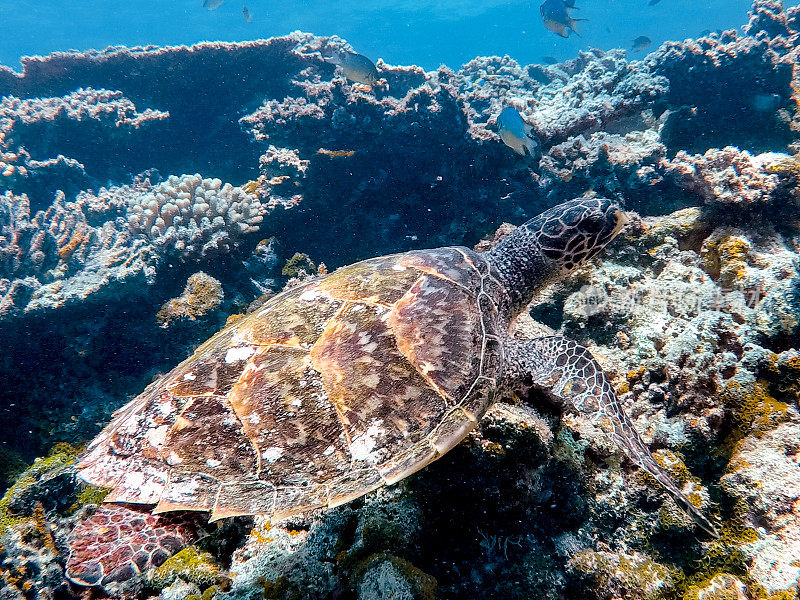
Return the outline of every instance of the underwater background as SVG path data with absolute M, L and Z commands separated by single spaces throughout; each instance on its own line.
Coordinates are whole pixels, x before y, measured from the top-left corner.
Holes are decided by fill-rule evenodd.
M 800 587 L 800 6 L 775 0 L 693 2 L 674 0 L 546 0 L 542 2 L 285 2 L 213 0 L 182 2 L 90 3 L 23 0 L 0 6 L 0 161 L 0 600 L 97 598 L 222 599 L 687 599 L 798 600 Z M 343 506 L 273 523 L 262 517 L 240 517 L 205 526 L 200 536 L 154 570 L 137 572 L 127 548 L 109 533 L 108 562 L 129 569 L 119 585 L 79 586 L 65 578 L 71 532 L 90 520 L 107 491 L 86 485 L 76 476 L 76 457 L 118 409 L 193 352 L 204 340 L 288 287 L 362 259 L 412 249 L 459 245 L 486 251 L 522 222 L 559 203 L 586 195 L 607 196 L 626 211 L 630 223 L 596 260 L 541 291 L 513 328 L 520 338 L 556 331 L 586 346 L 602 366 L 644 441 L 692 503 L 719 525 L 720 537 L 705 536 L 651 478 L 639 471 L 587 417 L 557 414 L 537 395 L 502 398 L 463 442 L 419 473 Z M 121 517 L 105 530 L 129 531 L 140 525 Z
M 127 3 L 102 3 L 85 0 L 18 0 L 0 5 L 0 63 L 16 68 L 20 56 L 72 49 L 83 50 L 114 45 L 189 44 L 207 40 L 241 41 L 284 34 L 297 30 L 344 37 L 359 53 L 394 64 L 415 64 L 431 70 L 444 63 L 454 69 L 478 55 L 509 55 L 522 64 L 540 62 L 544 55 L 562 60 L 573 57 L 578 51 L 590 48 L 630 48 L 633 39 L 646 34 L 655 44 L 698 36 L 705 30 L 716 31 L 740 26 L 746 19 L 749 0 L 665 0 L 650 6 L 647 0 L 596 0 L 578 3 L 575 17 L 587 20 L 577 26 L 580 36 L 560 39 L 544 29 L 539 14 L 540 2 L 498 0 L 474 2 L 415 0 L 384 0 L 367 3 L 320 0 L 299 0 L 279 2 L 227 0 L 212 11 L 202 8 L 202 0 L 143 0 Z M 242 6 L 246 5 L 253 21 L 243 19 Z

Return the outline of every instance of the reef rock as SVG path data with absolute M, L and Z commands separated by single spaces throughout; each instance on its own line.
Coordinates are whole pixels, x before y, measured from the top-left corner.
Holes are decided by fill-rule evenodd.
M 725 491 L 748 507 L 746 519 L 758 532 L 758 538 L 743 546 L 743 551 L 752 562 L 749 574 L 770 593 L 791 589 L 800 590 L 800 567 L 796 559 L 800 554 L 800 414 L 797 407 L 776 402 L 771 409 L 777 413 L 773 417 L 778 426 L 763 433 L 758 430 L 737 443 L 730 462 L 730 472 L 722 477 L 720 483 Z

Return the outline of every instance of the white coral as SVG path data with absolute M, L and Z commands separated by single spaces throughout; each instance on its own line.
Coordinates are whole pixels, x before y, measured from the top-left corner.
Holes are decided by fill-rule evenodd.
M 785 159 L 786 155 L 771 152 L 753 156 L 747 151 L 730 146 L 721 149 L 711 148 L 703 154 L 692 155 L 680 150 L 672 161 L 664 160 L 663 164 L 667 167 L 667 173 L 673 177 L 678 186 L 700 196 L 706 203 L 741 204 L 762 203 L 770 199 L 779 182 L 778 177 L 768 172 L 765 167 Z
M 145 194 L 132 197 L 129 202 L 128 215 L 128 226 L 135 233 L 144 234 L 157 245 L 173 247 L 183 257 L 203 256 L 214 250 L 226 252 L 239 236 L 257 231 L 267 209 L 257 197 L 218 179 L 204 179 L 198 174 L 193 175 L 172 176 Z

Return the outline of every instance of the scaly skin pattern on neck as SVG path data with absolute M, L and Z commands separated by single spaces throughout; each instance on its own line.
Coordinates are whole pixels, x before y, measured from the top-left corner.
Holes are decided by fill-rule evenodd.
M 551 281 L 569 272 L 602 250 L 620 230 L 625 220 L 618 208 L 609 200 L 602 198 L 579 198 L 554 207 L 524 223 L 485 254 L 492 267 L 497 271 L 499 278 L 510 298 L 512 319 L 531 302 L 536 291 Z

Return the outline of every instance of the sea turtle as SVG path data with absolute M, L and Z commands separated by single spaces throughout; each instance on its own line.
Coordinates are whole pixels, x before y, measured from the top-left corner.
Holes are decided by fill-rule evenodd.
M 605 427 L 630 458 L 656 479 L 702 528 L 714 534 L 714 527 L 685 496 L 654 459 L 623 410 L 605 373 L 585 348 L 559 336 L 522 340 L 509 336 L 510 322 L 530 303 L 536 290 L 597 254 L 620 231 L 627 218 L 609 199 L 584 197 L 560 204 L 525 223 L 483 254 L 461 246 L 413 251 L 365 260 L 289 289 L 213 336 L 191 356 L 117 412 L 112 421 L 87 448 L 77 467 L 87 483 L 112 488 L 104 502 L 124 504 L 101 511 L 73 531 L 67 574 L 75 583 L 106 586 L 162 561 L 188 539 L 185 525 L 153 516 L 172 511 L 208 512 L 212 521 L 234 516 L 259 514 L 278 519 L 313 509 L 339 505 L 411 475 L 458 444 L 475 426 L 495 399 L 531 385 L 545 391 L 562 406 L 584 414 Z

